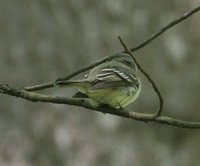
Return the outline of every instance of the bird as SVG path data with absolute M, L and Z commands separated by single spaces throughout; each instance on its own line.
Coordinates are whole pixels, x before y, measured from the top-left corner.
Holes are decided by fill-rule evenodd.
M 136 98 L 138 97 L 141 90 L 141 84 L 140 80 L 138 76 L 138 68 L 136 64 L 130 55 L 126 53 L 116 53 L 110 56 L 110 57 L 107 61 L 96 66 L 89 71 L 89 73 L 84 76 L 84 78 L 76 80 L 59 80 L 54 83 L 54 86 L 67 87 L 73 87 L 78 89 L 78 92 L 72 97 L 76 98 L 80 98 L 87 97 L 91 99 L 96 106 L 106 105 L 112 108 L 119 109 L 123 108 L 135 101 Z

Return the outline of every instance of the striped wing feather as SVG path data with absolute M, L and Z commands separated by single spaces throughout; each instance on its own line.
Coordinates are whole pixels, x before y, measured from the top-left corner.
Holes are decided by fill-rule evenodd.
M 127 75 L 122 72 L 115 69 L 102 69 L 98 74 L 97 72 L 96 77 L 95 79 L 92 83 L 92 88 L 93 90 L 109 88 L 116 88 L 122 86 L 127 85 L 132 83 L 132 80 Z

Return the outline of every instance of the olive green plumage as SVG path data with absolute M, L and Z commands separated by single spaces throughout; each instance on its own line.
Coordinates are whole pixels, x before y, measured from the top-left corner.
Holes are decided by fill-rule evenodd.
M 85 78 L 79 80 L 75 80 L 57 81 L 54 85 L 65 86 L 69 86 L 78 88 L 80 92 L 86 95 L 94 101 L 97 105 L 104 104 L 108 105 L 114 108 L 122 108 L 126 106 L 135 100 L 138 96 L 140 92 L 141 86 L 140 81 L 137 75 L 137 67 L 130 55 L 123 53 L 118 53 L 111 56 L 109 60 L 93 68 Z M 76 95 L 77 98 L 80 95 Z

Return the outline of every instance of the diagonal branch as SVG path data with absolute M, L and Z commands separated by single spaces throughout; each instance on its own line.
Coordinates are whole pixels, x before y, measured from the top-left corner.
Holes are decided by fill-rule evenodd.
M 0 84 L 0 93 L 7 94 L 13 96 L 18 97 L 34 102 L 52 103 L 61 104 L 65 104 L 79 106 L 92 110 L 99 112 L 106 113 L 107 113 L 118 116 L 145 122 L 153 122 L 163 124 L 165 124 L 178 127 L 192 129 L 200 129 L 200 122 L 193 122 L 185 121 L 169 117 L 164 116 L 160 116 L 156 118 L 153 116 L 149 114 L 145 114 L 133 112 L 130 112 L 126 110 L 119 110 L 113 109 L 109 107 L 96 107 L 87 99 L 75 99 L 63 97 L 54 96 L 38 94 L 38 93 L 29 92 L 22 89 L 17 89 L 5 84 Z
M 142 48 L 152 41 L 159 36 L 163 34 L 163 33 L 177 24 L 185 20 L 192 15 L 199 11 L 200 11 L 200 6 L 199 6 L 195 8 L 176 19 L 170 22 L 159 30 L 157 31 L 159 32 L 154 33 L 148 38 L 146 39 L 142 42 L 136 46 L 130 49 L 131 51 L 132 52 L 133 52 Z
M 136 64 L 138 68 L 145 76 L 151 84 L 154 90 L 158 96 L 159 100 L 159 104 L 160 104 L 159 110 L 155 113 L 155 118 L 156 118 L 161 115 L 161 113 L 163 109 L 164 101 L 160 92 L 157 86 L 156 85 L 156 84 L 147 72 L 143 69 L 139 63 L 133 55 L 130 50 L 126 45 L 120 36 L 118 36 L 118 37 L 120 41 L 120 42 L 124 48 L 124 51 L 129 54 L 132 58 L 133 60 Z
M 23 88 L 27 91 L 34 91 L 41 90 L 49 88 L 54 87 L 54 83 L 57 81 L 66 80 L 68 80 L 75 76 L 88 70 L 108 60 L 111 56 L 107 56 L 100 60 L 87 66 L 68 75 L 67 76 L 58 78 L 54 81 L 42 84 L 33 86 L 25 87 Z
M 146 39 L 142 42 L 134 47 L 130 49 L 132 53 L 133 52 L 136 51 L 142 48 L 148 44 L 159 36 L 163 34 L 163 33 L 177 24 L 185 20 L 197 12 L 200 11 L 200 6 L 199 6 L 195 8 L 181 16 L 174 20 L 170 22 L 155 33 L 153 33 L 150 37 Z M 75 76 L 81 73 L 91 69 L 92 68 L 106 61 L 111 57 L 109 56 L 108 56 L 104 58 L 81 69 L 74 72 L 67 76 L 56 79 L 57 80 L 66 80 L 70 79 Z M 51 81 L 53 82 L 50 82 L 38 85 L 26 87 L 24 89 L 28 91 L 32 91 L 41 90 L 53 87 L 55 86 L 53 85 L 55 81 Z

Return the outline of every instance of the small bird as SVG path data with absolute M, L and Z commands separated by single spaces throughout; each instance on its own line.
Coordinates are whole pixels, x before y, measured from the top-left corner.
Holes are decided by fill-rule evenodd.
M 131 56 L 125 53 L 118 53 L 111 55 L 109 59 L 105 62 L 97 66 L 90 70 L 89 74 L 85 75 L 84 79 L 76 80 L 68 80 L 56 81 L 54 85 L 64 86 L 69 87 L 76 87 L 80 91 L 72 97 L 80 98 L 87 96 L 98 106 L 102 105 L 107 105 L 113 108 L 119 109 L 123 108 L 134 101 L 139 95 L 141 89 L 141 85 L 140 80 L 137 74 L 137 66 L 131 57 Z

